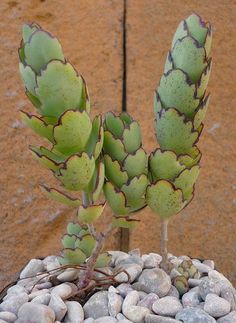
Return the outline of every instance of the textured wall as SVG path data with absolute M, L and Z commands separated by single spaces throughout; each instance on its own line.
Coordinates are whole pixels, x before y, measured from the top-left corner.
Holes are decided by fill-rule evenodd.
M 27 148 L 29 144 L 42 144 L 42 140 L 19 122 L 19 109 L 33 111 L 31 104 L 26 99 L 18 73 L 18 64 L 17 49 L 19 44 L 22 23 L 36 21 L 57 36 L 61 42 L 66 56 L 84 76 L 88 84 L 94 114 L 110 110 L 121 111 L 122 101 L 123 49 L 122 44 L 123 20 L 123 0 L 117 0 L 40 0 L 18 0 L 14 1 L 2 0 L 0 4 L 1 56 L 0 67 L 1 99 L 0 134 L 1 151 L 0 198 L 1 203 L 0 220 L 1 225 L 0 246 L 1 263 L 0 268 L 0 286 L 12 279 L 14 275 L 29 258 L 58 253 L 60 246 L 57 241 L 64 232 L 67 221 L 74 216 L 73 211 L 45 198 L 38 187 L 40 183 L 46 182 L 50 184 L 56 183 L 49 172 L 43 170 L 33 159 Z M 194 257 L 215 259 L 218 268 L 236 283 L 235 257 L 236 241 L 235 229 L 236 225 L 236 152 L 235 148 L 236 138 L 236 97 L 235 93 L 236 75 L 236 43 L 235 39 L 236 19 L 236 2 L 228 0 L 224 1 L 144 0 L 126 0 L 127 10 L 127 108 L 141 124 L 146 149 L 150 151 L 157 146 L 153 133 L 153 113 L 152 109 L 153 93 L 162 73 L 166 55 L 174 32 L 180 20 L 195 10 L 214 25 L 214 35 L 212 55 L 214 60 L 210 88 L 212 94 L 211 101 L 199 147 L 203 153 L 201 174 L 196 187 L 196 194 L 192 204 L 170 222 L 169 239 L 169 251 L 177 255 L 188 254 Z M 146 208 L 139 216 L 141 223 L 131 234 L 130 248 L 140 247 L 143 252 L 159 250 L 159 220 Z M 108 248 L 119 248 L 119 234 L 116 233 L 108 243 Z M 103 217 L 103 222 L 108 222 L 109 212 Z

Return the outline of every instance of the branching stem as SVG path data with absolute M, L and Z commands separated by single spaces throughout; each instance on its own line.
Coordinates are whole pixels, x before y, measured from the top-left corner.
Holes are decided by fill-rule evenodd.
M 163 269 L 167 269 L 168 267 L 168 225 L 169 219 L 161 219 L 161 239 L 160 244 L 161 248 L 162 264 Z

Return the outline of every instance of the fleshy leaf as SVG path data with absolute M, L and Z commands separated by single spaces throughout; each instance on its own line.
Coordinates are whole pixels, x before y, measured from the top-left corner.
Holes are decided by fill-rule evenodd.
M 81 112 L 80 111 L 68 110 L 61 116 L 58 122 L 58 125 L 55 126 L 53 132 L 56 144 L 54 145 L 54 149 L 55 149 L 66 155 L 71 155 L 75 153 L 79 153 L 83 151 L 86 145 L 90 135 L 92 128 L 92 124 L 88 115 L 85 111 Z
M 121 215 L 125 215 L 129 213 L 129 210 L 127 206 L 126 205 L 126 199 L 123 192 L 117 191 L 116 190 L 114 186 L 110 182 L 106 182 L 104 185 L 104 193 L 106 197 L 108 203 L 111 208 L 115 214 Z
M 126 217 L 117 217 L 113 216 L 112 219 L 112 223 L 113 227 L 118 228 L 124 228 L 131 229 L 135 228 L 135 227 L 139 221 L 139 220 L 134 219 L 130 219 Z
M 37 30 L 30 36 L 29 40 L 25 45 L 24 49 L 25 57 L 25 62 L 32 67 L 33 70 L 37 73 L 39 73 L 42 67 L 43 67 L 50 61 L 54 59 L 60 60 L 64 61 L 64 57 L 61 46 L 58 40 L 52 36 L 48 33 L 42 30 Z
M 177 110 L 171 108 L 167 110 L 162 110 L 160 114 L 157 115 L 157 138 L 160 144 L 161 150 L 173 150 L 176 154 L 184 153 L 188 153 L 189 150 L 194 144 L 197 140 L 199 135 L 198 132 L 193 130 L 193 125 L 191 121 L 185 121 L 184 115 L 180 115 Z
M 93 177 L 92 182 L 92 189 L 91 187 L 92 194 L 92 198 L 93 202 L 96 202 L 98 199 L 102 191 L 105 177 L 105 170 L 104 163 L 101 161 L 99 161 L 96 166 Z
M 59 172 L 55 175 L 63 184 L 67 189 L 77 191 L 83 190 L 86 191 L 88 187 L 88 185 L 92 177 L 95 167 L 95 162 L 93 157 L 90 158 L 87 154 L 83 152 L 81 155 L 74 155 L 68 158 L 65 162 L 63 168 L 61 168 Z
M 35 23 L 31 23 L 33 24 L 24 24 L 22 28 L 22 35 L 24 43 L 28 42 L 30 37 L 36 30 L 40 30 L 41 29 L 39 25 Z
M 75 265 L 79 265 L 84 263 L 86 259 L 86 255 L 78 248 L 74 249 L 63 249 L 63 255 L 62 257 L 58 257 L 61 265 L 68 265 L 66 264 Z
M 156 213 L 158 213 L 161 218 L 168 218 L 176 214 L 184 207 L 183 196 L 181 189 L 175 189 L 173 185 L 169 182 L 165 180 L 160 180 L 153 184 L 149 186 L 148 185 L 146 199 L 147 199 L 147 203 L 152 210 Z
M 107 112 L 105 116 L 105 129 L 112 133 L 113 134 L 115 138 L 121 138 L 124 130 L 124 124 L 119 116 L 115 116 L 112 112 Z
M 95 246 L 96 242 L 94 238 L 89 234 L 85 235 L 80 239 L 77 239 L 76 244 L 75 242 L 75 247 L 79 248 L 86 256 L 87 258 L 90 257 L 91 254 Z
M 110 156 L 106 154 L 105 156 L 104 154 L 104 161 L 106 178 L 114 184 L 115 186 L 120 187 L 125 183 L 128 181 L 128 176 L 127 172 L 122 170 L 117 160 L 113 161 Z
M 79 207 L 78 214 L 78 218 L 83 222 L 87 224 L 90 224 L 96 221 L 101 215 L 105 207 L 105 203 L 103 203 L 103 204 L 87 206 L 87 207 L 82 205 Z
M 128 205 L 134 210 L 139 209 L 145 206 L 145 200 L 144 196 L 146 191 L 147 183 L 148 185 L 148 180 L 146 175 L 143 174 L 138 177 L 134 177 L 128 184 L 122 186 L 121 190 L 124 192 L 127 201 L 127 205 Z
M 114 137 L 111 132 L 105 131 L 104 134 L 104 146 L 103 148 L 105 152 L 106 153 L 110 155 L 112 159 L 120 161 L 124 159 L 125 158 L 127 154 L 124 149 L 124 146 L 121 140 L 119 139 L 114 138 Z
M 128 153 L 132 153 L 139 149 L 141 145 L 141 132 L 139 124 L 137 122 L 133 121 L 129 126 L 129 127 L 124 130 L 123 135 L 123 140 L 125 148 L 125 149 Z
M 95 160 L 98 158 L 101 152 L 103 146 L 104 136 L 104 132 L 102 123 L 102 119 L 100 115 L 96 117 L 95 117 L 92 124 L 92 128 L 88 142 L 87 142 L 85 150 L 88 154 L 89 155 L 94 155 Z
M 36 95 L 35 91 L 36 83 L 36 75 L 35 73 L 30 66 L 26 65 L 25 67 L 22 63 L 19 63 L 19 69 L 21 77 L 25 86 L 28 91 L 34 95 Z
M 178 159 L 180 163 L 181 164 L 189 168 L 195 165 L 200 162 L 201 157 L 201 153 L 197 146 L 193 146 L 186 155 L 184 154 L 179 155 Z
M 125 159 L 123 163 L 123 169 L 127 171 L 129 178 L 132 178 L 141 174 L 146 173 L 147 173 L 147 157 L 146 153 L 143 148 L 139 148 L 134 154 L 129 154 Z
M 101 268 L 106 267 L 110 264 L 112 256 L 107 253 L 103 253 L 99 255 L 95 265 L 95 268 Z
M 40 111 L 41 103 L 37 97 L 32 94 L 31 94 L 27 89 L 25 93 L 26 95 L 30 101 L 37 109 L 40 114 Z
M 179 188 L 182 192 L 185 200 L 187 200 L 191 199 L 193 191 L 193 187 L 196 181 L 199 174 L 199 166 L 195 165 L 197 166 L 194 166 L 190 169 L 186 169 L 175 179 L 174 183 L 175 187 Z
M 21 117 L 23 122 L 38 134 L 43 137 L 48 139 L 49 141 L 53 143 L 54 142 L 53 135 L 53 126 L 51 125 L 46 124 L 42 119 L 36 116 L 32 115 L 29 114 L 23 111 L 20 111 Z
M 175 153 L 171 151 L 162 151 L 158 148 L 155 152 L 150 155 L 149 161 L 150 171 L 154 182 L 155 181 L 161 179 L 163 179 L 170 180 L 175 178 L 185 167 L 185 166 L 180 164 Z
M 39 99 L 42 104 L 41 109 L 43 116 L 51 116 L 58 117 L 65 111 L 69 109 L 75 109 L 79 107 L 82 95 L 82 89 L 84 85 L 82 78 L 79 76 L 71 64 L 67 62 L 67 63 L 57 60 L 53 60 L 42 70 L 40 75 L 37 78 L 37 86 L 35 91 Z
M 75 247 L 75 243 L 77 239 L 76 235 L 72 235 L 66 234 L 62 237 L 62 244 L 64 248 L 73 248 Z
M 204 99 L 204 100 L 197 110 L 193 120 L 194 128 L 197 129 L 201 126 L 201 124 L 203 121 L 205 117 L 209 103 L 210 100 L 208 99 L 210 98 L 209 95 Z
M 206 26 L 206 25 L 197 14 L 193 13 L 185 20 L 187 25 L 188 30 L 191 36 L 193 37 L 203 46 L 205 41 L 208 30 L 208 29 Z
M 77 223 L 69 222 L 67 226 L 67 231 L 69 235 L 79 235 L 79 234 L 82 229 L 82 227 Z
M 49 188 L 44 185 L 40 185 L 41 188 L 46 195 L 51 199 L 66 205 L 77 208 L 79 206 L 82 204 L 81 200 L 76 198 L 72 198 L 72 197 L 58 190 L 53 188 Z
M 30 150 L 31 150 L 34 156 L 39 162 L 42 165 L 52 170 L 52 171 L 56 171 L 60 169 L 60 168 L 63 164 L 64 160 L 64 158 L 60 157 L 44 147 L 40 147 L 30 146 Z

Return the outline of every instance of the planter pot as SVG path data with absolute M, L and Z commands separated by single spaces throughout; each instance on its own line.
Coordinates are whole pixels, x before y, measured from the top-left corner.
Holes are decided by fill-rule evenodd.
M 56 256 L 50 256 L 43 259 L 32 259 L 21 272 L 18 280 L 6 288 L 1 294 L 0 315 L 0 322 L 35 323 L 59 322 L 72 323 L 109 323 L 118 322 L 122 323 L 135 322 L 154 323 L 201 322 L 236 323 L 236 290 L 228 280 L 214 268 L 214 261 L 208 260 L 202 261 L 192 258 L 192 263 L 196 270 L 194 278 L 188 278 L 187 286 L 176 284 L 176 277 L 180 275 L 178 266 L 191 259 L 187 256 L 176 257 L 169 254 L 169 260 L 173 267 L 169 275 L 160 268 L 161 256 L 155 253 L 140 255 L 139 250 L 134 250 L 127 253 L 116 251 L 111 251 L 112 259 L 110 266 L 94 273 L 94 279 L 101 283 L 85 297 L 80 298 L 76 295 L 79 269 L 73 268 L 62 269 L 55 271 L 59 264 Z

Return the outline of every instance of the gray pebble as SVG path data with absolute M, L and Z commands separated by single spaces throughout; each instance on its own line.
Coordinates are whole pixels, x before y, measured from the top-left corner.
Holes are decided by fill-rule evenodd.
M 174 317 L 182 308 L 182 305 L 179 300 L 175 297 L 170 296 L 166 296 L 166 297 L 161 298 L 154 302 L 152 308 L 153 312 L 159 315 L 168 316 Z
M 129 258 L 129 255 L 127 253 L 120 251 L 108 251 L 108 255 L 109 253 L 112 257 L 111 261 L 111 265 L 113 268 L 113 266 L 115 267 L 118 261 L 119 263 L 121 260 Z
M 25 288 L 23 286 L 17 285 L 15 285 L 11 287 L 7 290 L 7 294 L 4 298 L 4 299 L 9 297 L 10 296 L 20 294 L 26 292 L 27 292 Z
M 152 292 L 157 294 L 160 297 L 166 296 L 170 290 L 171 286 L 171 279 L 162 269 L 156 268 L 152 269 L 147 269 L 143 270 L 143 271 L 139 277 L 138 280 L 140 283 L 145 285 L 145 292 L 150 293 Z
M 88 318 L 83 321 L 85 323 L 93 323 L 96 321 L 92 318 Z
M 154 293 L 149 293 L 151 294 L 147 294 L 144 298 L 139 301 L 137 305 L 140 306 L 145 307 L 151 310 L 152 308 L 153 303 L 160 298 Z
M 188 278 L 188 283 L 190 287 L 194 287 L 199 286 L 202 281 L 203 280 L 199 279 L 190 278 L 189 280 Z
M 13 295 L 6 300 L 0 304 L 0 311 L 5 311 L 13 313 L 17 315 L 18 311 L 23 304 L 28 302 L 29 298 L 28 294 L 24 292 L 16 295 Z
M 31 303 L 26 303 L 21 306 L 21 307 L 18 313 L 18 318 L 16 322 L 17 323 L 24 323 L 28 322 L 41 323 L 54 323 L 55 321 L 55 315 L 52 309 L 47 306 L 41 304 Z
M 60 296 L 63 299 L 61 300 L 65 300 L 69 298 L 73 293 L 73 292 L 77 290 L 77 286 L 71 283 L 63 283 L 61 284 L 56 286 L 52 289 L 51 294 L 54 295 Z
M 199 285 L 199 292 L 202 299 L 205 300 L 206 296 L 211 293 L 218 295 L 220 295 L 221 287 L 221 283 L 218 281 L 214 279 L 207 277 L 205 277 L 201 279 L 201 283 Z
M 168 317 L 161 316 L 150 314 L 148 314 L 145 318 L 145 323 L 180 323 L 181 321 Z
M 189 292 L 185 293 L 182 297 L 182 303 L 184 307 L 190 307 L 188 306 L 192 307 L 196 306 L 200 304 L 200 297 L 199 293 L 195 292 L 190 290 Z
M 35 288 L 39 290 L 46 289 L 50 289 L 52 287 L 52 283 L 50 282 L 46 282 L 38 284 L 37 285 L 36 283 Z
M 140 300 L 144 299 L 148 294 L 146 292 L 142 291 L 138 291 Z
M 170 273 L 170 278 L 172 279 L 178 276 L 181 276 L 181 274 L 176 268 L 172 268 L 172 269 Z
M 108 292 L 108 307 L 109 315 L 113 317 L 116 317 L 117 314 L 120 313 L 122 307 L 123 299 L 120 295 L 115 292 L 109 291 Z
M 30 261 L 22 271 L 20 274 L 20 279 L 25 278 L 36 275 L 37 274 L 40 272 L 44 271 L 44 265 L 42 260 L 38 259 L 31 259 Z
M 236 289 L 232 286 L 228 286 L 228 283 L 226 286 L 224 285 L 221 286 L 221 291 L 220 296 L 228 301 L 231 305 L 231 311 L 236 311 Z
M 144 267 L 145 269 L 149 269 L 158 267 L 162 260 L 162 257 L 160 255 L 153 253 L 151 253 L 144 258 L 145 259 L 144 262 Z
M 78 278 L 79 271 L 77 269 L 69 268 L 67 269 L 63 272 L 58 275 L 57 278 L 60 282 L 69 282 L 73 281 Z
M 0 319 L 0 323 L 9 323 L 7 321 Z
M 65 322 L 63 323 L 83 323 L 84 321 L 84 312 L 82 307 L 81 304 L 75 301 L 66 301 L 65 303 L 67 307 L 67 313 L 63 321 Z
M 172 285 L 167 295 L 165 296 L 172 296 L 177 298 L 178 300 L 180 297 L 179 293 L 176 287 Z
M 122 311 L 126 318 L 127 318 L 132 322 L 136 323 L 140 323 L 144 322 L 145 316 L 150 313 L 150 310 L 148 308 L 137 306 L 136 305 L 139 301 L 139 295 L 137 291 L 131 291 L 126 297 L 123 303 L 122 307 Z
M 58 257 L 56 256 L 49 256 L 45 258 L 44 257 L 43 263 L 46 271 L 48 271 L 56 269 L 61 267 L 60 262 L 59 264 Z M 57 272 L 57 276 L 58 274 L 60 272 Z
M 217 323 L 235 323 L 236 321 L 236 311 L 233 311 L 227 315 L 222 317 L 217 320 Z
M 230 303 L 226 300 L 214 294 L 208 294 L 206 297 L 205 302 L 204 309 L 207 313 L 216 318 L 218 318 L 228 314 L 230 311 Z
M 139 248 L 137 248 L 132 250 L 131 250 L 127 253 L 132 256 L 137 256 L 141 257 L 141 253 Z
M 204 264 L 208 266 L 213 270 L 215 269 L 215 264 L 213 260 L 204 260 L 203 263 Z
M 65 304 L 59 296 L 55 294 L 56 295 L 51 295 L 51 297 L 50 301 L 48 305 L 54 312 L 55 314 L 56 320 L 61 321 L 65 315 L 67 311 L 67 308 Z
M 212 269 L 212 268 L 200 262 L 193 260 L 192 261 L 193 265 L 197 268 L 200 273 L 209 273 Z
M 123 284 L 118 285 L 116 288 L 120 294 L 123 298 L 126 297 L 127 294 L 131 291 L 133 291 L 133 289 L 131 285 L 126 283 L 121 283 Z
M 203 310 L 199 308 L 189 307 L 187 307 L 178 312 L 175 318 L 177 320 L 183 321 L 185 323 L 215 323 L 216 321 L 216 320 Z
M 31 301 L 33 299 L 38 296 L 43 295 L 49 292 L 48 289 L 41 289 L 43 290 L 38 290 L 34 292 L 33 291 L 30 295 L 29 293 L 29 301 Z
M 99 318 L 94 321 L 94 323 L 115 323 L 119 321 L 116 319 L 116 318 L 108 316 L 104 316 L 104 317 Z
M 130 277 L 124 272 L 119 273 L 115 278 L 115 280 L 119 283 L 121 283 L 128 282 L 128 278 L 129 278 L 129 283 L 131 283 L 135 281 L 137 277 L 141 274 L 142 270 L 142 268 L 140 265 L 136 264 L 132 263 L 134 264 L 122 264 L 122 269 L 124 269 L 128 273 Z
M 92 318 L 96 319 L 104 316 L 108 316 L 109 315 L 108 306 L 108 292 L 106 291 L 99 291 L 91 296 L 89 300 L 85 303 L 84 307 L 83 307 L 85 315 L 85 318 Z
M 31 302 L 34 303 L 42 304 L 44 305 L 48 305 L 50 301 L 51 297 L 52 296 L 48 293 L 44 293 L 44 294 L 39 295 L 34 298 L 33 298 Z
M 121 322 L 122 323 L 133 323 L 131 321 L 126 318 L 123 314 L 119 313 L 116 318 L 117 318 L 119 323 Z
M 14 313 L 6 311 L 2 311 L 1 313 L 0 311 L 0 319 L 3 320 L 7 321 L 9 323 L 14 323 L 16 321 L 17 317 Z

